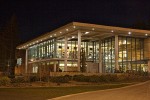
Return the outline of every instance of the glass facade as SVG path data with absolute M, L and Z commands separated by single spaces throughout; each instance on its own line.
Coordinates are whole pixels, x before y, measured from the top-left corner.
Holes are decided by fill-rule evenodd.
M 129 70 L 138 71 L 146 71 L 146 61 L 144 61 L 144 39 L 140 38 L 128 37 L 119 36 L 118 41 L 118 57 L 119 71 L 121 72 L 125 72 Z M 101 48 L 102 54 L 102 60 L 103 72 L 110 73 L 114 73 L 115 71 L 115 37 L 110 37 L 112 38 L 109 38 L 102 40 Z
M 118 42 L 119 40 L 118 46 L 119 44 L 119 68 L 121 72 L 126 72 L 127 70 L 140 71 L 140 70 L 145 71 L 145 68 L 142 68 L 145 66 L 145 62 L 143 62 L 144 58 L 144 39 L 140 38 L 128 37 L 121 37 L 120 35 Z
M 144 66 L 148 63 L 144 62 L 144 39 L 140 38 L 129 37 L 119 36 L 118 39 L 118 63 L 120 72 L 125 72 L 129 70 L 138 71 L 145 71 L 148 69 Z M 80 51 L 83 52 L 84 52 L 84 57 L 85 55 L 86 62 L 99 63 L 99 55 L 102 56 L 102 68 L 103 72 L 110 73 L 114 73 L 115 71 L 115 37 L 111 37 L 101 40 L 101 44 L 99 44 L 99 41 L 91 41 L 87 40 L 81 41 L 81 49 L 85 51 Z M 64 66 L 65 44 L 65 40 L 64 38 L 58 39 L 54 38 L 49 40 L 41 42 L 28 48 L 28 62 L 38 61 L 44 59 L 49 60 L 52 58 L 57 58 L 57 67 L 57 71 L 62 70 L 60 71 L 64 71 Z M 73 71 L 73 69 L 77 70 L 77 62 L 78 44 L 78 40 L 76 39 L 71 39 L 67 41 L 67 66 L 70 71 Z M 38 65 L 34 66 L 33 67 L 33 73 L 39 72 L 38 71 Z M 99 46 L 101 46 L 101 54 L 99 54 Z M 51 63 L 53 63 L 51 66 L 54 66 L 54 63 L 56 61 L 52 60 Z M 50 66 L 49 65 L 45 64 L 48 66 Z M 53 70 L 54 72 L 54 67 Z
M 103 72 L 109 73 L 113 73 L 115 70 L 115 39 L 116 38 L 112 37 L 110 38 L 109 38 L 102 40 L 101 47 L 102 60 Z
M 53 39 L 50 39 L 52 40 L 48 40 L 40 43 L 32 46 L 28 48 L 28 59 L 29 63 L 31 61 L 33 61 L 46 58 L 54 58 L 56 54 L 56 49 L 54 49 L 56 46 L 56 42 L 55 41 L 57 40 Z

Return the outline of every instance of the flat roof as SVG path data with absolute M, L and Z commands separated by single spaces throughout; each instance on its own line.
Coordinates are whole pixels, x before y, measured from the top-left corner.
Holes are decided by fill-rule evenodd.
M 53 38 L 57 38 L 62 37 L 67 35 L 68 36 L 76 35 L 78 30 L 80 30 L 83 34 L 83 38 L 99 38 L 99 39 L 106 36 L 117 35 L 130 36 L 128 35 L 133 36 L 138 36 L 143 37 L 150 35 L 150 31 L 148 30 L 142 30 L 136 29 L 126 28 L 111 26 L 101 25 L 85 23 L 75 22 L 71 22 L 73 23 L 70 23 L 54 30 L 50 32 L 48 32 L 40 36 L 35 38 L 20 45 L 15 48 L 20 49 L 25 49 L 31 46 L 32 45 L 34 45 L 46 40 Z M 86 32 L 91 33 L 93 34 L 86 34 Z

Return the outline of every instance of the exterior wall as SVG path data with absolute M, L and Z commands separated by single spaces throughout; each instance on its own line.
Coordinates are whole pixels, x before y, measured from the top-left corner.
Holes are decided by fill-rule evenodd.
M 99 71 L 98 65 L 99 67 L 98 63 L 88 62 L 87 63 L 87 67 L 86 72 L 89 73 L 98 73 Z
M 17 50 L 16 53 L 16 59 L 19 58 L 21 58 L 22 59 L 21 64 L 22 65 L 17 65 L 16 63 L 15 70 L 15 75 L 21 75 L 25 74 L 25 60 L 26 62 L 25 55 L 26 54 L 25 50 Z

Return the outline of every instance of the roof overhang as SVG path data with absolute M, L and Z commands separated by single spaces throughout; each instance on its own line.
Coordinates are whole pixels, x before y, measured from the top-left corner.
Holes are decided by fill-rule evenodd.
M 101 39 L 105 37 L 117 35 L 125 36 L 140 37 L 146 38 L 149 34 L 150 36 L 150 31 L 146 30 L 133 29 L 129 28 L 116 27 L 112 26 L 108 26 L 92 24 L 76 22 L 71 22 L 73 23 L 70 23 L 54 30 L 55 31 L 48 32 L 42 35 L 27 42 L 18 46 L 17 45 L 17 49 L 25 49 L 31 46 L 39 43 L 49 39 L 56 38 L 60 38 L 66 36 L 66 35 L 71 38 L 73 36 L 77 36 L 78 31 L 79 29 L 82 34 L 82 38 L 85 39 Z

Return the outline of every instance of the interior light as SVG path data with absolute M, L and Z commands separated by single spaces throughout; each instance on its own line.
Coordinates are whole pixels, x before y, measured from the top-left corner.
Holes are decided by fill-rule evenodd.
M 53 35 L 49 36 L 52 37 L 52 36 Z
M 72 36 L 72 38 L 75 38 L 75 36 Z
M 41 41 L 42 41 L 42 40 L 41 39 Z
M 56 36 L 56 34 L 53 35 Z
M 112 29 L 111 32 L 114 32 Z
M 60 33 L 62 33 L 61 31 Z
M 95 30 L 93 27 L 92 30 Z

